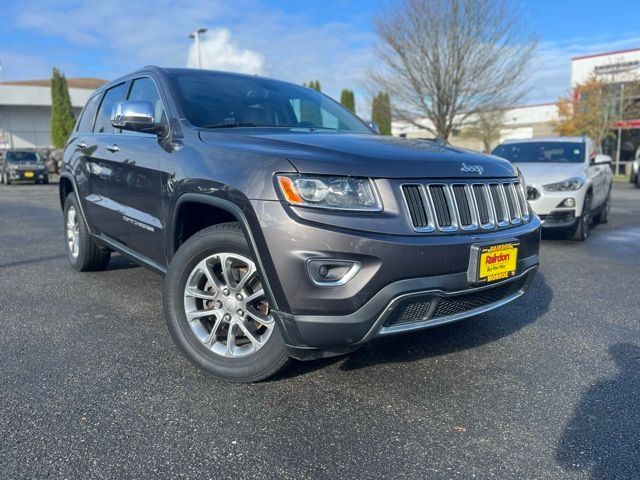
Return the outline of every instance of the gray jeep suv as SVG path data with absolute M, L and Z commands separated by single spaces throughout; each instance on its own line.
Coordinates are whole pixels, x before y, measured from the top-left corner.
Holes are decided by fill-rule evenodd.
M 105 269 L 112 251 L 119 252 L 165 276 L 164 316 L 175 343 L 186 357 L 209 374 L 232 381 L 256 381 L 277 372 L 290 358 L 309 359 L 351 352 L 371 339 L 452 322 L 504 305 L 522 295 L 533 279 L 538 263 L 540 223 L 525 201 L 523 180 L 506 160 L 454 148 L 438 141 L 402 139 L 377 135 L 370 127 L 330 98 L 309 88 L 259 77 L 208 71 L 149 67 L 100 87 L 86 104 L 66 148 L 60 186 L 67 252 L 72 266 L 79 271 Z

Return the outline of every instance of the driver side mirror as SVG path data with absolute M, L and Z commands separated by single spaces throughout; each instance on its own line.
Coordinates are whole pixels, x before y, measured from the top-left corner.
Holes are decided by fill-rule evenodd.
M 612 164 L 612 159 L 610 156 L 602 154 L 598 154 L 592 159 L 590 163 L 593 165 L 598 164 Z
M 378 124 L 375 122 L 371 120 L 366 122 L 367 125 L 374 133 L 379 134 L 380 134 L 380 130 Z
M 164 125 L 155 122 L 154 115 L 154 109 L 151 102 L 141 101 L 117 101 L 113 108 L 111 116 L 111 122 L 112 126 L 119 129 L 148 133 L 161 133 L 164 129 Z

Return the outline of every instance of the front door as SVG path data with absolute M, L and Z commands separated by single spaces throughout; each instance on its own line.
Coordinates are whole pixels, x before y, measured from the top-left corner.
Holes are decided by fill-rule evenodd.
M 111 235 L 119 242 L 138 253 L 160 264 L 164 264 L 163 227 L 160 218 L 161 175 L 157 172 L 161 156 L 165 153 L 157 134 L 151 133 L 133 132 L 123 130 L 110 136 L 105 146 L 110 152 L 111 175 L 107 182 L 107 189 L 114 220 Z M 130 84 L 127 99 L 151 102 L 155 108 L 155 123 L 166 123 L 165 111 L 155 83 L 150 77 L 142 77 L 133 80 Z

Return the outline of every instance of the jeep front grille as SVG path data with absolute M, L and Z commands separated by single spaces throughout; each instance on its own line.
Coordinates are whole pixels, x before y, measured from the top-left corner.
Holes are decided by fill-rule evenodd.
M 520 182 L 516 180 L 491 180 L 483 182 L 457 183 L 414 183 L 402 185 L 402 191 L 413 228 L 418 232 L 449 232 L 487 230 L 493 230 L 523 223 L 529 220 L 528 204 Z

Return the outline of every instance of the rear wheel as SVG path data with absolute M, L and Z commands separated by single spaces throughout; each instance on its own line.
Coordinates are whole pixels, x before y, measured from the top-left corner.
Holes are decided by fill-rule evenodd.
M 592 218 L 591 215 L 591 193 L 587 193 L 584 202 L 582 211 L 573 235 L 574 240 L 585 241 L 589 236 Z
M 66 197 L 64 212 L 65 242 L 67 252 L 69 260 L 73 268 L 79 271 L 96 271 L 103 270 L 107 267 L 110 257 L 110 251 L 103 248 L 97 245 L 90 235 L 88 229 L 80 212 L 77 200 L 75 194 L 71 193 Z
M 181 246 L 170 264 L 165 281 L 165 318 L 173 339 L 180 350 L 190 361 L 210 375 L 233 382 L 254 382 L 271 376 L 287 363 L 288 352 L 274 319 L 263 286 L 241 228 L 235 223 L 227 223 L 207 228 L 197 233 Z

